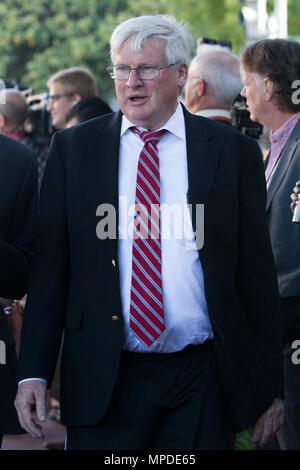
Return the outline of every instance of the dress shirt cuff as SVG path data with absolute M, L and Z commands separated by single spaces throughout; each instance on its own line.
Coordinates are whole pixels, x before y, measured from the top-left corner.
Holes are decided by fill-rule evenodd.
M 47 387 L 47 382 L 46 380 L 42 378 L 38 378 L 34 377 L 35 378 L 30 378 L 24 379 L 18 382 L 18 387 L 21 383 L 34 380 L 36 381 L 40 381 L 45 383 Z

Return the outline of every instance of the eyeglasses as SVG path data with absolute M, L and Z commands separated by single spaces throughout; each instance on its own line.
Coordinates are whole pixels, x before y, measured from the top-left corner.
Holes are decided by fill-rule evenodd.
M 64 93 L 60 94 L 55 94 L 51 95 L 47 94 L 46 96 L 46 100 L 49 102 L 56 102 L 62 97 L 74 96 L 73 95 L 73 93 Z
M 179 63 L 172 63 L 174 64 L 169 64 L 165 66 L 151 65 L 144 65 L 136 67 L 131 67 L 124 65 L 117 65 L 108 67 L 107 69 L 109 72 L 111 78 L 117 80 L 128 80 L 131 70 L 136 70 L 138 75 L 139 79 L 144 80 L 151 80 L 159 78 L 160 74 L 160 70 L 171 67 L 175 67 Z

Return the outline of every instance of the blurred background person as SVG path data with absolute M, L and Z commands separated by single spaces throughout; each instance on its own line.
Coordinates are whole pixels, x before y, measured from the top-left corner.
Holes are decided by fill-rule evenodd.
M 84 99 L 80 101 L 71 108 L 68 112 L 66 117 L 67 127 L 68 128 L 80 123 L 94 118 L 102 115 L 107 114 L 112 112 L 111 108 L 98 96 L 91 96 L 91 97 Z
M 27 291 L 28 282 L 35 238 L 37 210 L 37 195 L 38 197 L 36 160 L 32 150 L 5 136 L 0 134 L 0 297 L 0 339 L 2 347 L 0 361 L 0 448 L 3 434 L 24 434 L 25 432 L 19 425 L 16 411 L 14 405 L 14 400 L 17 388 L 16 377 L 17 356 L 16 345 L 18 339 L 15 334 L 20 328 L 20 317 L 11 318 L 11 305 L 8 299 L 21 299 Z
M 29 108 L 25 96 L 20 90 L 13 88 L 5 88 L 0 93 L 0 132 L 8 137 L 12 138 L 32 149 L 33 149 L 36 155 L 38 168 L 38 183 L 40 187 L 46 161 L 50 139 L 43 139 L 35 138 L 26 130 L 26 125 L 29 114 Z
M 22 93 L 19 90 L 11 88 L 12 89 L 5 89 L 0 92 L 0 132 L 8 136 L 17 140 L 21 140 L 25 138 L 25 133 L 23 125 L 25 120 L 27 116 L 27 105 L 26 100 Z
M 67 127 L 66 117 L 69 110 L 82 99 L 92 96 L 98 96 L 99 94 L 93 74 L 87 69 L 80 67 L 72 67 L 58 72 L 51 76 L 47 83 L 49 91 L 47 110 L 51 112 L 53 126 L 57 129 L 62 129 Z
M 230 124 L 231 120 L 230 110 L 233 102 L 243 87 L 239 70 L 239 60 L 228 48 L 218 45 L 202 44 L 198 46 L 197 53 L 190 64 L 187 82 L 185 88 L 185 106 L 194 114 L 206 117 Z
M 300 103 L 293 99 L 293 82 L 299 78 L 300 64 L 300 43 L 283 39 L 269 39 L 256 42 L 245 49 L 241 56 L 241 74 L 244 86 L 241 93 L 246 99 L 251 119 L 265 125 L 270 131 L 271 151 L 265 162 L 265 172 L 267 188 L 267 201 L 266 205 L 270 235 L 277 272 L 281 304 L 283 335 L 283 339 L 286 346 L 284 353 L 285 379 L 285 423 L 277 435 L 281 449 L 300 449 L 300 365 L 293 364 L 292 357 L 293 350 L 291 346 L 293 340 L 300 337 L 300 269 L 299 265 L 300 253 L 300 234 L 299 227 L 293 223 L 289 205 L 291 190 L 294 186 L 296 177 L 300 174 Z
M 26 129 L 26 122 L 29 115 L 29 108 L 25 96 L 18 88 L 5 88 L 0 93 L 0 132 L 10 138 L 22 144 L 31 149 L 29 150 L 13 143 L 9 146 L 6 139 L 2 141 L 2 151 L 0 155 L 0 181 L 3 177 L 3 182 L 0 189 L 0 220 L 2 208 L 5 215 L 0 224 L 0 273 L 1 277 L 0 288 L 0 339 L 4 338 L 7 343 L 8 366 L 4 367 L 1 363 L 1 374 L 0 433 L 5 434 L 4 441 L 4 448 L 23 446 L 27 448 L 38 449 L 42 448 L 42 442 L 36 442 L 19 427 L 16 413 L 13 404 L 15 391 L 14 384 L 14 373 L 20 345 L 20 339 L 22 324 L 22 316 L 26 300 L 26 294 L 20 301 L 14 299 L 19 298 L 19 286 L 23 279 L 21 260 L 19 260 L 20 267 L 15 266 L 16 262 L 11 256 L 8 267 L 8 259 L 4 258 L 4 247 L 7 252 L 6 257 L 14 250 L 15 238 L 20 252 L 19 257 L 21 258 L 23 249 L 21 236 L 29 235 L 31 229 L 32 235 L 35 226 L 29 227 L 29 222 L 33 223 L 33 208 L 28 207 L 29 214 L 27 214 L 27 199 L 32 198 L 31 205 L 39 193 L 36 187 L 36 194 L 29 194 L 29 183 L 32 187 L 37 165 L 38 173 L 38 182 L 40 186 L 46 161 L 48 149 L 48 142 L 44 139 L 34 139 Z M 61 428 L 56 428 L 50 423 L 54 441 L 59 441 Z M 27 176 L 26 169 L 26 163 L 30 162 L 30 157 L 38 162 L 32 162 Z M 31 256 L 31 252 L 24 256 L 23 262 L 29 263 Z M 10 397 L 8 402 L 3 399 L 4 395 Z M 19 278 L 13 270 L 19 269 Z M 5 274 L 6 270 L 7 282 L 3 281 Z M 24 235 L 21 229 L 23 223 Z M 12 297 L 8 299 L 9 291 Z M 9 290 L 6 286 L 10 282 Z M 13 256 L 18 256 L 16 251 Z M 6 314 L 3 316 L 3 308 Z M 12 171 L 11 165 L 15 167 Z

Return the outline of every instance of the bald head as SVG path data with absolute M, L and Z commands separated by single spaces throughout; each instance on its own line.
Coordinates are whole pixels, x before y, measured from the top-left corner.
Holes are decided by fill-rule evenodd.
M 15 89 L 5 89 L 0 92 L 0 129 L 2 133 L 6 133 L 16 131 L 22 127 L 26 117 L 27 113 L 27 105 L 26 101 L 24 97 L 20 91 Z
M 185 93 L 186 99 L 186 105 L 193 113 L 203 109 L 218 108 L 230 110 L 231 104 L 242 89 L 242 84 L 240 76 L 240 66 L 239 61 L 235 55 L 227 48 L 219 46 L 202 44 L 198 48 L 197 55 L 191 62 Z

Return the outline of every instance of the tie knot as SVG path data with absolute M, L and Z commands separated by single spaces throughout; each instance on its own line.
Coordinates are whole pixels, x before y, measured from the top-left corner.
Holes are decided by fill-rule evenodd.
M 164 129 L 163 129 L 159 131 L 140 131 L 138 128 L 134 127 L 130 127 L 130 130 L 141 138 L 145 144 L 149 142 L 153 142 L 156 145 L 162 135 L 166 132 L 168 132 Z

